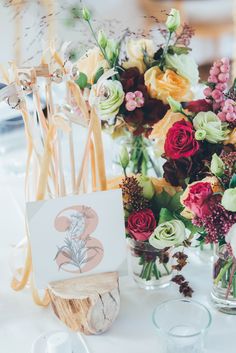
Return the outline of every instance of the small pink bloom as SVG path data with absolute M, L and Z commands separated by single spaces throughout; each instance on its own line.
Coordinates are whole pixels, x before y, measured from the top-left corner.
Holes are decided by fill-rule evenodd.
M 234 111 L 234 107 L 233 106 L 229 104 L 225 104 L 222 110 L 224 113 L 233 113 Z
M 225 83 L 218 83 L 215 88 L 223 92 L 224 91 L 226 90 L 227 86 L 227 84 Z
M 125 106 L 128 111 L 133 111 L 137 108 L 137 104 L 135 100 L 131 100 L 127 101 Z
M 222 64 L 224 65 L 221 65 L 220 70 L 222 73 L 228 73 L 230 68 L 229 69 L 229 65 L 225 64 Z
M 212 76 L 212 75 L 208 78 L 208 82 L 214 83 L 218 83 L 218 80 L 216 76 Z
M 144 105 L 144 98 L 141 98 L 137 97 L 135 101 L 136 101 L 137 107 L 140 108 Z
M 226 83 L 227 82 L 229 78 L 229 74 L 227 73 L 220 73 L 218 77 L 219 81 L 223 83 Z
M 229 58 L 227 57 L 225 57 L 221 59 L 221 63 L 228 65 L 230 64 Z
M 134 92 L 135 98 L 143 98 L 143 93 L 140 91 L 136 91 Z
M 225 120 L 226 122 L 226 114 L 224 112 L 220 112 L 219 111 L 218 116 L 220 119 L 220 120 L 224 122 Z
M 214 66 L 210 69 L 210 75 L 215 76 L 216 76 L 220 73 L 220 69 Z
M 212 92 L 211 96 L 212 94 L 213 99 L 217 102 L 223 101 L 222 100 L 222 96 L 223 98 L 222 92 L 216 89 Z
M 211 96 L 212 90 L 210 87 L 208 87 L 203 90 L 205 91 L 203 91 L 205 96 L 207 97 Z
M 236 114 L 234 113 L 227 113 L 226 116 L 226 121 L 231 122 L 235 122 L 236 118 Z
M 221 106 L 220 102 L 214 102 L 213 105 L 213 111 L 219 110 Z
M 133 92 L 129 92 L 125 94 L 127 95 L 125 97 L 126 101 L 134 100 L 135 98 L 135 94 Z

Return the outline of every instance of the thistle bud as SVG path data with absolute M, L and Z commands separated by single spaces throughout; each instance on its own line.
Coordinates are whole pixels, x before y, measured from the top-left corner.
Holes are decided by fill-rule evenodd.
M 166 26 L 171 33 L 176 31 L 180 25 L 180 15 L 179 11 L 175 9 L 171 9 L 171 10 L 167 18 L 166 25 Z
M 86 21 L 90 21 L 91 17 L 90 11 L 85 7 L 82 9 L 82 15 L 84 20 Z
M 212 157 L 210 168 L 211 172 L 218 177 L 220 177 L 222 176 L 224 172 L 225 166 L 223 162 L 219 156 L 215 153 Z
M 155 189 L 153 184 L 150 178 L 146 176 L 140 175 L 137 178 L 140 186 L 143 188 L 143 195 L 145 199 L 150 200 L 152 199 L 155 193 Z
M 120 154 L 119 159 L 120 157 L 120 163 L 121 165 L 124 170 L 128 167 L 129 163 L 129 154 L 127 148 L 124 146 L 122 146 L 120 150 Z
M 101 48 L 105 49 L 107 45 L 107 38 L 105 34 L 101 29 L 98 33 L 98 42 L 101 47 Z
M 173 112 L 175 113 L 182 112 L 182 107 L 181 103 L 177 101 L 170 96 L 167 98 L 168 104 L 169 104 L 172 111 Z
M 206 132 L 207 131 L 203 130 L 200 129 L 196 131 L 195 134 L 195 139 L 199 141 L 204 140 L 206 136 Z

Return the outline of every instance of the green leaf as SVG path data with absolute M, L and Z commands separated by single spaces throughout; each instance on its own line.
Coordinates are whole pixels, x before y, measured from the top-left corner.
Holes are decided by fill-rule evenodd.
M 175 218 L 176 218 L 182 221 L 187 229 L 190 231 L 191 235 L 192 235 L 203 232 L 204 229 L 202 227 L 198 227 L 192 224 L 192 221 L 190 219 L 186 219 L 186 218 L 179 214 L 174 213 Z
M 191 50 L 191 48 L 185 47 L 173 46 L 169 46 L 168 49 L 168 54 L 172 54 L 171 55 L 175 54 L 179 55 L 184 54 L 188 54 Z
M 171 196 L 164 190 L 165 191 L 161 191 L 163 192 L 159 194 L 156 194 L 154 199 L 156 207 L 160 210 L 162 209 L 160 208 L 165 208 L 169 209 L 168 205 L 171 199 Z
M 104 73 L 104 69 L 105 68 L 101 67 L 96 71 L 94 78 L 94 84 L 96 84 L 98 80 Z
M 81 89 L 84 89 L 87 85 L 88 82 L 87 75 L 81 72 L 80 71 L 78 79 L 75 81 Z
M 229 188 L 235 188 L 236 186 L 236 172 L 232 177 L 229 184 Z
M 178 211 L 182 210 L 183 207 L 180 201 L 180 198 L 183 193 L 182 190 L 181 192 L 177 192 L 172 198 L 171 196 L 171 199 L 168 205 L 168 209 L 174 212 L 174 211 Z
M 163 223 L 168 221 L 173 220 L 173 214 L 166 208 L 162 208 L 159 215 L 159 220 L 158 225 L 162 224 Z

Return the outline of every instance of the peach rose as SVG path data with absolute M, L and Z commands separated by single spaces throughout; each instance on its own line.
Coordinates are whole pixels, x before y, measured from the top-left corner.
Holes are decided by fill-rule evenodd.
M 144 62 L 144 56 L 143 51 L 145 50 L 147 54 L 150 58 L 153 58 L 155 51 L 155 47 L 153 41 L 148 39 L 140 38 L 142 39 L 135 40 L 131 39 L 127 42 L 126 49 L 128 60 L 124 62 L 122 66 L 126 69 L 134 67 L 136 67 L 139 69 L 140 73 L 142 73 L 146 70 L 146 66 Z
M 97 71 L 100 67 L 107 68 L 108 68 L 108 64 L 104 58 L 99 48 L 97 47 L 92 48 L 94 49 L 90 49 L 77 61 L 76 65 L 79 71 L 82 72 L 87 75 L 88 81 L 88 82 L 92 84 L 93 82 L 94 76 Z
M 169 110 L 164 117 L 164 118 L 154 125 L 153 128 L 152 132 L 150 136 L 150 139 L 155 139 L 156 141 L 156 149 L 157 153 L 160 157 L 164 152 L 164 145 L 166 137 L 168 131 L 172 126 L 175 123 L 184 119 L 187 120 L 187 118 L 183 115 L 179 113 L 174 113 L 170 110 Z
M 188 219 L 192 219 L 195 215 L 187 206 L 186 208 L 184 202 L 189 196 L 189 192 L 191 187 L 194 185 L 201 183 L 209 183 L 211 184 L 212 192 L 214 193 L 223 191 L 223 190 L 219 181 L 217 177 L 213 176 L 209 176 L 204 178 L 200 181 L 197 181 L 192 183 L 188 185 L 181 197 L 180 199 L 181 203 L 185 208 L 184 209 L 181 213 L 181 215 Z
M 234 128 L 231 133 L 230 133 L 228 137 L 224 142 L 225 145 L 230 144 L 235 145 L 236 147 L 236 128 Z
M 189 80 L 177 74 L 173 71 L 168 69 L 163 73 L 159 68 L 155 66 L 146 71 L 144 77 L 146 86 L 151 97 L 154 98 L 159 99 L 163 101 L 163 103 L 167 103 L 167 98 L 170 96 L 177 101 L 187 101 L 192 99 L 192 94 L 190 90 L 190 84 Z
M 170 196 L 173 196 L 178 192 L 182 191 L 182 188 L 180 187 L 175 187 L 173 186 L 169 183 L 163 178 L 156 178 L 152 177 L 151 180 L 154 187 L 156 193 L 159 194 L 163 192 L 163 191 L 167 192 Z

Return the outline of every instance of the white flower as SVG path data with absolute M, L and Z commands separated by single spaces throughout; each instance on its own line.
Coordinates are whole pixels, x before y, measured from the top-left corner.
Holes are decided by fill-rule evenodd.
M 100 86 L 96 85 L 93 86 L 90 94 L 89 101 L 90 105 L 96 107 L 99 116 L 101 120 L 109 120 L 113 118 L 117 115 L 122 104 L 124 99 L 124 93 L 122 85 L 119 81 L 115 80 L 110 80 L 106 79 L 108 80 L 104 80 Z
M 174 55 L 168 54 L 166 56 L 166 63 L 169 68 L 176 70 L 176 71 L 179 75 L 184 77 L 188 79 L 192 85 L 196 85 L 198 83 L 199 79 L 199 74 L 198 67 L 195 61 L 192 56 L 184 54 L 179 55 L 175 54 Z
M 236 224 L 234 224 L 230 229 L 227 234 L 225 238 L 226 242 L 230 244 L 231 246 L 234 257 L 236 257 Z
M 149 239 L 149 243 L 154 247 L 161 250 L 168 247 L 177 246 L 181 245 L 185 239 L 186 236 L 185 227 L 182 221 L 178 220 L 171 220 L 158 225 Z

